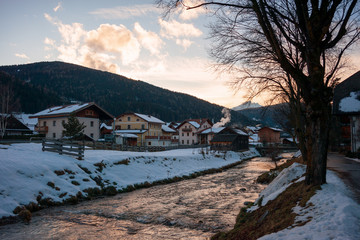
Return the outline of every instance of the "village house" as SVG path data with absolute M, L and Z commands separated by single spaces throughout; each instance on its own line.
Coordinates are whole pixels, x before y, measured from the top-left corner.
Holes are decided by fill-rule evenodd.
M 177 128 L 177 129 L 179 133 L 179 144 L 182 145 L 190 145 L 199 144 L 199 141 L 197 133 L 202 130 L 206 129 L 213 126 L 213 124 L 209 119 L 205 118 L 203 119 L 189 119 L 182 122 Z
M 64 132 L 63 123 L 67 122 L 70 115 L 74 113 L 80 123 L 82 123 L 85 125 L 84 134 L 94 140 L 99 139 L 100 135 L 100 122 L 113 119 L 113 116 L 97 105 L 93 102 L 89 102 L 89 103 L 66 105 L 59 106 L 48 108 L 29 117 L 38 119 L 37 125 L 34 130 L 41 134 L 45 134 L 46 138 L 59 139 L 63 137 L 63 130 Z
M 158 141 L 160 140 L 168 141 L 166 137 L 164 139 L 162 127 L 165 123 L 165 122 L 157 118 L 150 115 L 141 114 L 137 113 L 126 113 L 121 115 L 116 118 L 115 123 L 116 134 L 133 134 L 137 136 L 137 145 L 140 146 L 156 146 L 162 145 Z M 171 137 L 170 140 L 171 143 Z
M 227 127 L 222 130 L 216 134 L 210 142 L 211 146 L 211 150 L 222 151 L 241 151 L 249 149 L 249 138 L 248 134 L 240 129 L 236 128 L 233 128 Z
M 340 136 L 341 136 L 339 140 L 340 150 L 355 152 L 360 151 L 360 71 L 357 72 L 336 86 L 334 90 L 333 105 L 333 113 L 337 118 L 340 125 Z
M 215 135 L 216 134 L 223 130 L 226 127 L 212 127 L 205 129 L 198 132 L 197 131 L 198 138 L 198 142 L 201 144 L 210 144 L 211 141 Z
M 281 134 L 282 130 L 280 129 L 269 127 L 262 127 L 262 128 L 258 130 L 258 135 L 260 143 L 267 144 L 280 144 L 281 142 L 280 132 Z
M 3 133 L 4 137 L 9 136 L 16 136 L 14 135 L 20 136 L 18 135 L 32 134 L 33 132 L 32 130 L 16 117 L 16 115 L 10 114 L 2 114 L 0 117 L 4 118 L 6 121 L 6 126 L 4 134 Z M 0 129 L 1 131 L 4 129 Z M 0 138 L 2 135 L 1 133 Z

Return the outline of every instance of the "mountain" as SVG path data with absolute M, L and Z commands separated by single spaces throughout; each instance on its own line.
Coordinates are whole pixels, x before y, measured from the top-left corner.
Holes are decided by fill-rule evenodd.
M 33 113 L 55 105 L 71 103 L 73 101 L 90 102 L 94 102 L 115 116 L 127 112 L 135 112 L 152 115 L 166 121 L 179 121 L 190 118 L 208 118 L 218 121 L 222 116 L 221 111 L 223 107 L 186 94 L 171 91 L 158 87 L 152 85 L 142 81 L 129 79 L 123 76 L 107 72 L 92 69 L 72 64 L 61 62 L 41 62 L 29 64 L 6 66 L 0 66 L 0 71 L 6 72 L 1 75 L 10 75 L 14 86 L 15 95 L 19 97 L 23 111 L 29 113 Z M 239 123 L 242 125 L 252 124 L 254 122 L 243 115 L 235 111 L 231 111 L 232 119 L 232 123 Z
M 237 112 L 242 114 L 248 118 L 264 126 L 268 126 L 282 128 L 288 121 L 288 119 L 284 112 L 288 111 L 288 105 L 285 103 L 281 103 L 283 104 L 279 104 L 262 107 L 254 108 L 250 108 L 244 109 L 237 111 Z
M 232 110 L 237 111 L 243 110 L 245 109 L 249 109 L 263 107 L 260 104 L 251 102 L 252 101 L 247 101 L 236 107 L 232 108 Z

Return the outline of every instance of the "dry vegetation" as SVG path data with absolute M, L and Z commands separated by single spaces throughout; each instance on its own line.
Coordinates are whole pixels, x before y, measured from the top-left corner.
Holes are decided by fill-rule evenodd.
M 225 233 L 221 232 L 212 237 L 212 239 L 230 239 L 245 240 L 256 239 L 268 234 L 279 231 L 292 226 L 305 224 L 305 222 L 299 223 L 295 223 L 296 214 L 291 210 L 297 205 L 304 207 L 307 205 L 312 205 L 308 201 L 320 187 L 309 186 L 304 184 L 304 182 L 299 182 L 293 184 L 289 187 L 273 201 L 269 201 L 266 205 L 252 212 L 247 212 L 247 208 L 242 208 L 236 219 L 236 223 L 233 230 Z M 278 172 L 296 162 L 302 162 L 302 159 L 295 159 L 284 164 L 275 169 L 271 170 L 270 172 L 278 171 Z M 267 175 L 273 177 L 274 173 Z

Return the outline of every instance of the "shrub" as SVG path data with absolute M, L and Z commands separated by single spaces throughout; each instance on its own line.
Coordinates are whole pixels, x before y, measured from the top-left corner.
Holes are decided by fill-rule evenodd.
M 72 184 L 76 186 L 79 186 L 81 184 L 74 180 L 70 182 L 72 183 Z
M 121 160 L 113 163 L 115 164 L 113 165 L 127 165 L 131 162 L 127 159 L 123 159 L 125 160 Z
M 58 176 L 64 175 L 66 173 L 62 170 L 55 170 L 54 173 Z
M 47 185 L 54 189 L 55 188 L 55 184 L 52 182 L 48 182 Z
M 93 173 L 87 169 L 89 168 L 83 167 L 80 165 L 77 166 L 85 172 L 85 173 L 89 174 Z
M 105 195 L 109 196 L 113 196 L 117 194 L 118 193 L 115 187 L 113 186 L 109 186 L 103 189 Z

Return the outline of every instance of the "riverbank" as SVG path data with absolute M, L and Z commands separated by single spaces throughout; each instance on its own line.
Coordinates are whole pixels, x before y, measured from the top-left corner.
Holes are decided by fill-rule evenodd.
M 305 186 L 304 181 L 305 165 L 297 163 L 293 163 L 290 167 L 286 168 L 260 193 L 259 198 L 255 201 L 255 205 L 247 209 L 243 207 L 238 216 L 234 229 L 228 232 L 219 233 L 211 239 L 292 239 L 296 240 L 307 239 L 358 239 L 358 233 L 360 226 L 360 205 L 357 204 L 351 191 L 333 171 L 327 170 L 327 183 L 319 187 Z
M 42 152 L 41 144 L 31 143 L 23 144 L 0 145 L 0 183 L 0 217 L 11 217 L 24 210 L 32 211 L 45 206 L 58 205 L 66 203 L 75 203 L 82 198 L 89 198 L 102 194 L 113 195 L 119 192 L 129 191 L 134 189 L 168 181 L 175 181 L 182 178 L 193 177 L 209 172 L 215 172 L 219 169 L 235 164 L 258 155 L 255 149 L 240 153 L 231 152 L 223 153 L 213 152 L 206 149 L 189 149 L 150 153 L 143 153 L 97 150 L 85 150 L 85 159 L 80 161 L 68 156 L 49 152 Z

